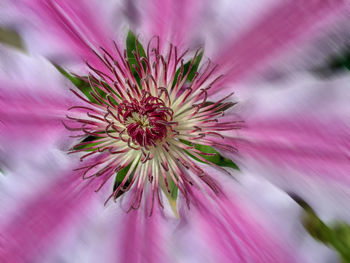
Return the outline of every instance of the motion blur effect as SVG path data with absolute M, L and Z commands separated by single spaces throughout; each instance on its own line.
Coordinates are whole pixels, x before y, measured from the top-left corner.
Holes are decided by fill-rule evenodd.
M 349 28 L 350 6 L 348 0 L 217 0 L 102 0 L 0 0 L 0 263 L 68 263 L 123 262 L 132 263 L 195 262 L 311 263 L 350 262 L 350 86 L 350 32 Z

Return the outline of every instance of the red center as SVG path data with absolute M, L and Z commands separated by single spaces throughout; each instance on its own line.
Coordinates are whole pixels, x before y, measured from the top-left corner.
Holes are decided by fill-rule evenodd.
M 145 147 L 152 146 L 156 146 L 156 141 L 160 141 L 166 137 L 168 128 L 171 124 L 172 116 L 172 110 L 168 107 L 165 104 L 161 99 L 153 96 L 148 93 L 144 92 L 141 100 L 133 99 L 130 101 L 124 101 L 118 105 L 118 115 L 119 121 L 127 127 L 127 132 L 133 143 Z

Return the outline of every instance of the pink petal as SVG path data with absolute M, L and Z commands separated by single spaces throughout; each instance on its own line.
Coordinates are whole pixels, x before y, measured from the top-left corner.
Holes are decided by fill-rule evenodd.
M 166 0 L 156 1 L 150 0 L 152 1 L 140 1 L 135 8 L 138 9 L 138 15 L 140 27 L 140 33 L 146 35 L 147 41 L 154 36 L 160 36 L 161 47 L 166 46 L 170 43 L 184 49 L 186 49 L 192 46 L 193 38 L 199 34 L 203 34 L 205 32 L 195 29 L 200 26 L 200 22 L 202 21 L 208 6 L 207 1 L 189 0 L 182 0 L 176 1 Z
M 69 142 L 68 132 L 62 124 L 62 120 L 66 120 L 66 116 L 69 107 L 77 104 L 77 100 L 67 87 L 68 82 L 64 78 L 49 62 L 37 57 L 30 57 L 19 52 L 16 52 L 10 49 L 0 49 L 2 59 L 0 63 L 0 84 L 1 88 L 0 101 L 0 128 L 1 158 L 1 162 L 6 162 L 14 158 L 19 159 L 24 153 L 28 153 L 35 151 L 40 148 L 44 148 L 57 143 L 62 145 Z
M 194 247 L 187 253 L 195 253 L 199 255 L 195 258 L 207 262 L 305 262 L 299 255 L 295 242 L 290 235 L 287 239 L 287 232 L 285 226 L 280 220 L 280 222 L 267 211 L 258 206 L 241 190 L 242 185 L 238 185 L 236 181 L 231 178 L 224 178 L 228 175 L 223 175 L 214 169 L 202 166 L 219 184 L 222 191 L 217 196 L 204 187 L 208 192 L 199 191 L 196 187 L 191 187 L 191 196 L 193 197 L 190 210 L 185 212 L 182 216 L 187 218 L 189 225 L 187 229 L 185 223 L 183 232 L 189 231 L 191 238 L 186 245 Z M 197 250 L 196 247 L 201 241 L 204 245 L 199 246 Z M 255 195 L 255 199 L 260 198 Z M 201 251 L 201 247 L 206 250 Z
M 168 248 L 172 239 L 172 231 L 177 220 L 165 217 L 164 212 L 158 205 L 156 200 L 154 206 L 151 216 L 149 204 L 150 206 L 152 202 L 152 198 L 151 191 L 147 191 L 150 189 L 145 189 L 145 199 L 140 208 L 136 210 L 133 209 L 129 211 L 130 204 L 133 198 L 133 189 L 124 197 L 126 200 L 119 201 L 122 205 L 122 209 L 118 206 L 119 211 L 116 217 L 116 223 L 113 227 L 117 230 L 116 238 L 114 241 L 116 249 L 115 254 L 116 259 L 114 261 L 135 263 L 140 262 L 147 262 L 151 263 L 160 262 L 173 262 L 171 252 Z
M 34 93 L 19 86 L 4 82 L 0 84 L 8 87 L 2 89 L 2 93 L 0 96 L 0 112 L 2 124 L 1 132 L 5 132 L 10 136 L 34 136 L 33 131 L 40 128 L 41 132 L 40 136 L 44 136 L 52 130 L 63 130 L 62 120 L 66 120 L 66 115 L 68 112 L 68 108 L 74 105 L 74 99 L 61 95 L 56 92 L 38 92 Z
M 253 73 L 261 82 L 261 78 L 274 81 L 287 76 L 291 74 L 291 72 L 300 72 L 307 71 L 325 73 L 327 74 L 327 64 L 330 59 L 346 51 L 350 38 L 350 33 L 348 29 L 349 17 L 341 15 L 339 15 L 339 19 L 333 21 L 331 26 L 321 29 L 319 34 L 313 36 L 310 40 L 304 41 L 297 45 L 288 49 L 288 52 L 284 52 L 277 58 L 263 65 L 260 72 Z
M 283 90 L 276 87 L 266 88 L 264 92 L 258 92 L 249 100 L 242 104 L 242 118 L 245 122 L 242 129 L 228 132 L 225 139 L 213 139 L 214 141 L 232 145 L 238 150 L 237 154 L 225 152 L 225 154 L 239 162 L 243 170 L 252 171 L 258 175 L 265 176 L 285 190 L 301 196 L 320 211 L 329 214 L 332 210 L 334 216 L 349 216 L 346 200 L 350 199 L 350 178 L 348 174 L 350 169 L 349 154 L 349 145 L 350 128 L 348 120 L 350 110 L 348 101 L 350 97 L 348 88 L 349 78 L 345 77 L 327 82 L 311 80 L 298 75 L 296 79 L 288 80 L 296 83 L 288 86 L 289 82 L 279 83 L 275 86 L 284 86 Z M 228 121 L 233 118 L 232 114 L 226 117 Z M 296 80 L 300 81 L 299 86 Z
M 260 68 L 271 59 L 275 59 L 284 52 L 289 50 L 297 45 L 309 40 L 322 33 L 321 29 L 330 25 L 340 16 L 344 15 L 342 8 L 346 8 L 346 4 L 344 0 L 328 1 L 308 1 L 307 3 L 299 1 L 285 1 L 271 10 L 255 23 L 250 28 L 226 43 L 226 48 L 221 48 L 216 56 L 214 56 L 214 61 L 219 64 L 225 76 L 220 83 L 217 83 L 217 88 L 229 82 L 238 81 L 250 75 Z M 215 93 L 215 88 L 210 91 Z
M 101 3 L 97 1 L 87 1 L 81 0 L 69 2 L 58 0 L 21 0 L 15 5 L 20 20 L 25 13 L 24 24 L 20 24 L 20 28 L 24 35 L 30 48 L 33 47 L 33 51 L 43 54 L 43 50 L 36 48 L 38 36 L 40 36 L 40 47 L 44 47 L 45 50 L 50 47 L 51 52 L 45 54 L 58 63 L 68 61 L 79 58 L 83 61 L 88 61 L 96 67 L 104 67 L 93 51 L 98 52 L 101 46 L 108 50 L 112 50 L 113 45 L 112 40 L 117 41 L 114 34 L 117 27 L 113 27 L 112 14 L 116 6 L 109 4 L 107 9 L 106 3 Z
M 13 262 L 15 263 L 32 261 L 39 262 L 41 257 L 45 256 L 46 250 L 51 250 L 60 239 L 64 238 L 66 234 L 70 233 L 73 226 L 81 221 L 87 220 L 86 216 L 88 209 L 91 209 L 93 200 L 99 196 L 94 192 L 101 180 L 82 181 L 81 176 L 81 172 L 70 172 L 56 180 L 52 180 L 45 185 L 41 185 L 41 189 L 37 189 L 35 196 L 24 202 L 19 212 L 0 224 L 1 231 L 0 240 L 0 259 L 4 262 Z
M 82 262 L 86 263 L 105 262 L 119 262 L 113 258 L 116 249 L 115 238 L 115 231 L 113 231 L 116 223 L 115 217 L 110 215 L 111 212 L 117 210 L 118 206 L 114 202 L 110 209 L 102 206 L 103 200 L 99 200 L 96 202 L 91 204 L 88 213 L 87 211 L 88 216 L 83 218 L 85 220 L 78 219 L 79 221 L 74 227 L 70 233 L 65 232 L 62 243 L 58 244 L 52 249 L 54 251 L 47 251 L 47 256 L 42 258 L 40 263 L 53 262 L 62 262 L 77 263 Z

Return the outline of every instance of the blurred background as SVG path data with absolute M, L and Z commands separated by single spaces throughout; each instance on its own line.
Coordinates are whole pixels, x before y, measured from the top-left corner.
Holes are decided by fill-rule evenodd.
M 350 225 L 340 221 L 328 222 L 323 222 L 310 205 L 300 198 L 300 197 L 292 195 L 292 197 L 304 210 L 303 214 L 299 219 L 312 238 L 337 252 L 341 261 L 350 263 Z M 342 49 L 337 51 L 333 54 L 319 60 L 316 58 L 318 62 L 310 71 L 316 76 L 320 78 L 332 78 L 340 74 L 350 74 L 350 46 L 345 45 Z M 21 37 L 15 29 L 11 28 L 0 27 L 0 43 L 3 45 L 9 46 L 22 51 L 25 52 L 26 48 L 21 38 Z M 313 52 L 315 53 L 309 57 L 314 57 L 318 55 L 323 56 L 317 51 L 310 50 L 311 54 Z M 3 173 L 1 166 L 0 162 L 0 173 Z

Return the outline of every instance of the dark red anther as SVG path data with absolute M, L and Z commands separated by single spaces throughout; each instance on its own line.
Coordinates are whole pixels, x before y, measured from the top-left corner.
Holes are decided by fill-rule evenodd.
M 118 105 L 118 118 L 126 127 L 126 131 L 130 137 L 132 142 L 143 147 L 148 147 L 156 145 L 166 137 L 168 132 L 168 128 L 172 123 L 172 119 L 173 111 L 160 99 L 152 96 L 149 92 L 144 91 L 140 100 L 134 99 L 130 101 L 124 101 Z

